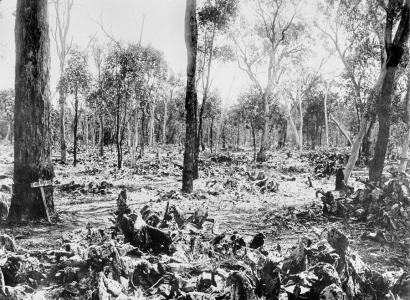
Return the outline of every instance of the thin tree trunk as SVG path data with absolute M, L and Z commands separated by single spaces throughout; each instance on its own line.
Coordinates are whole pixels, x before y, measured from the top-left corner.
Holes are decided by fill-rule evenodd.
M 18 0 L 16 12 L 15 38 L 16 50 L 15 79 L 14 139 L 14 163 L 13 178 L 14 182 L 10 210 L 8 217 L 8 222 L 22 221 L 45 218 L 47 216 L 40 189 L 36 188 L 31 188 L 30 184 L 42 180 L 51 180 L 54 176 L 53 166 L 50 157 L 51 152 L 50 115 L 49 91 L 50 65 L 50 49 L 47 0 L 28 1 Z M 48 212 L 53 216 L 54 213 L 53 190 L 52 185 L 45 188 L 45 200 Z
M 253 145 L 253 150 L 254 154 L 253 156 L 253 160 L 256 161 L 256 157 L 257 155 L 256 150 L 257 152 L 256 148 L 257 150 L 256 144 L 256 140 L 255 127 L 252 121 L 251 124 L 252 137 Z
M 74 160 L 73 165 L 76 166 L 77 162 L 77 139 L 78 121 L 78 93 L 76 89 L 75 94 L 75 107 L 74 126 L 74 147 L 73 152 Z
M 88 154 L 89 148 L 89 124 L 88 115 L 86 112 L 84 117 L 85 119 L 85 143 L 86 151 Z
M 11 134 L 11 123 L 8 123 L 8 127 L 6 136 L 4 140 L 7 141 L 9 141 Z
M 150 110 L 149 130 L 149 147 L 152 148 L 154 143 L 154 135 L 155 117 L 155 107 L 153 104 Z
M 299 150 L 302 151 L 303 149 L 303 119 L 302 102 L 302 97 L 300 94 L 298 98 L 299 106 L 300 119 L 299 136 Z
M 61 88 L 60 91 L 60 97 L 59 101 L 60 115 L 60 148 L 61 162 L 65 164 L 66 164 L 67 160 L 66 142 L 65 133 L 65 95 Z
M 329 136 L 328 119 L 327 105 L 327 101 L 329 90 L 329 83 L 327 83 L 326 86 L 326 90 L 324 100 L 324 106 L 325 124 L 325 132 L 326 146 L 328 149 L 329 145 Z
M 100 121 L 99 122 L 99 155 L 102 156 L 104 155 L 104 126 L 103 128 L 104 118 L 102 112 L 99 117 Z
M 264 119 L 263 126 L 261 142 L 261 146 L 259 151 L 257 154 L 256 160 L 259 162 L 263 162 L 266 161 L 267 157 L 266 156 L 266 152 L 268 148 L 268 144 L 267 137 L 268 139 L 269 121 L 269 105 L 268 101 L 269 101 L 267 93 L 265 92 L 263 96 Z
M 121 169 L 122 165 L 122 153 L 120 133 L 120 95 L 117 95 L 117 99 L 116 116 L 116 132 L 115 136 L 116 140 L 117 156 L 117 168 L 120 169 Z
M 187 51 L 187 81 L 185 107 L 186 111 L 186 131 L 183 172 L 182 191 L 190 193 L 193 189 L 193 184 L 195 168 L 195 155 L 197 132 L 197 95 L 195 83 L 197 47 L 197 38 L 198 34 L 197 30 L 196 7 L 196 0 L 186 0 L 185 25 L 185 40 Z
M 209 134 L 210 138 L 210 150 L 212 154 L 213 152 L 213 131 L 214 121 L 214 117 L 211 118 L 210 130 Z

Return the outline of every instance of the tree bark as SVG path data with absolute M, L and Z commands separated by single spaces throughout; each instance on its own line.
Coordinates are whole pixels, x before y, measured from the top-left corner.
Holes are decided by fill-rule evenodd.
M 197 40 L 198 34 L 197 30 L 196 7 L 196 0 L 186 0 L 185 25 L 185 42 L 187 50 L 187 81 L 185 107 L 186 113 L 186 132 L 184 158 L 182 189 L 185 192 L 190 193 L 193 189 L 193 183 L 195 168 L 195 151 L 197 132 L 197 95 L 195 83 L 196 69 L 197 45 Z
M 45 218 L 46 214 L 40 189 L 36 188 L 31 188 L 30 184 L 42 180 L 51 180 L 54 176 L 53 168 L 50 157 L 51 150 L 51 136 L 49 128 L 50 122 L 50 93 L 49 89 L 50 47 L 47 0 L 28 1 L 18 0 L 16 12 L 15 40 L 16 46 L 15 85 L 14 136 L 14 156 L 13 191 L 8 219 L 11 222 Z M 45 200 L 49 214 L 54 215 L 53 187 L 45 187 Z

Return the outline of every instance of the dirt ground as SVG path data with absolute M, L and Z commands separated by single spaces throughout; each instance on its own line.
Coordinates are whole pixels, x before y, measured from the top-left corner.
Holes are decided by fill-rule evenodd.
M 194 211 L 199 208 L 207 210 L 210 217 L 215 219 L 214 231 L 236 231 L 249 239 L 258 232 L 264 233 L 267 238 L 267 249 L 280 247 L 284 250 L 295 245 L 300 238 L 317 235 L 333 227 L 338 227 L 347 233 L 351 240 L 353 249 L 359 252 L 366 263 L 379 270 L 397 270 L 401 268 L 409 270 L 409 249 L 394 245 L 361 240 L 360 236 L 366 231 L 371 232 L 373 228 L 367 228 L 362 224 L 352 224 L 348 221 L 337 219 L 332 220 L 314 215 L 303 218 L 296 217 L 298 212 L 321 211 L 321 200 L 315 196 L 316 189 L 321 188 L 325 191 L 334 189 L 334 177 L 315 179 L 312 175 L 312 168 L 296 154 L 290 158 L 285 151 L 271 153 L 271 157 L 268 163 L 256 166 L 251 160 L 251 152 L 241 151 L 228 153 L 237 163 L 209 162 L 209 153 L 203 154 L 199 180 L 195 181 L 195 191 L 193 195 L 185 195 L 180 192 L 182 171 L 179 166 L 182 162 L 182 154 L 174 151 L 163 149 L 148 154 L 138 162 L 137 169 L 128 168 L 128 158 L 126 154 L 124 169 L 118 170 L 115 166 L 115 154 L 108 149 L 105 156 L 102 160 L 92 153 L 81 153 L 80 164 L 75 168 L 70 165 L 55 164 L 55 183 L 54 204 L 60 220 L 51 226 L 45 223 L 29 224 L 11 228 L 1 228 L 0 232 L 14 235 L 18 245 L 28 249 L 51 249 L 60 246 L 62 236 L 79 228 L 85 228 L 89 224 L 95 227 L 107 228 L 112 225 L 109 220 L 115 208 L 118 195 L 123 188 L 127 191 L 129 206 L 133 209 L 139 209 L 147 204 L 160 211 L 164 210 L 167 202 L 174 204 L 184 212 Z M 261 193 L 246 190 L 246 171 L 262 171 L 280 184 L 276 193 Z M 1 179 L 0 184 L 10 185 L 12 176 L 12 146 L 2 145 L 0 149 L 0 174 L 7 178 Z M 72 182 L 86 185 L 104 182 L 109 186 L 101 193 L 92 193 L 85 190 L 65 191 L 64 187 Z M 354 171 L 352 183 L 357 189 L 361 184 L 354 181 L 355 177 L 365 176 L 367 170 Z M 232 179 L 236 184 L 227 186 L 226 182 Z M 312 179 L 313 187 L 309 187 L 308 176 Z

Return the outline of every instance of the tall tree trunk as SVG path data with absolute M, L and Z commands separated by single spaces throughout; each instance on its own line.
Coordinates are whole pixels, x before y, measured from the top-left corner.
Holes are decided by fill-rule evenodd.
M 299 150 L 302 151 L 303 149 L 303 119 L 302 102 L 302 95 L 300 95 L 298 96 L 299 112 L 300 123 L 299 132 Z
M 85 133 L 84 135 L 85 137 L 85 143 L 86 151 L 88 154 L 89 142 L 89 124 L 88 115 L 86 112 L 84 116 L 85 120 L 85 131 L 84 129 Z
M 104 122 L 104 118 L 102 113 L 100 113 L 99 118 L 99 155 L 102 156 L 104 155 L 104 129 L 103 124 Z
M 116 132 L 115 136 L 117 152 L 117 168 L 120 169 L 121 169 L 122 165 L 122 149 L 121 145 L 120 128 L 120 95 L 117 95 L 116 115 Z
M 60 158 L 62 163 L 66 164 L 67 160 L 66 142 L 65 133 L 65 95 L 61 88 L 60 90 L 60 97 L 59 101 L 60 115 L 60 152 L 61 158 Z
M 149 147 L 151 147 L 152 149 L 154 142 L 154 135 L 155 117 L 155 107 L 156 106 L 152 105 L 150 111 L 149 129 Z
M 137 157 L 136 152 L 137 154 L 137 149 L 139 142 L 139 114 L 137 110 L 134 120 L 134 132 L 133 145 L 131 151 L 131 166 L 133 169 L 136 165 L 136 161 Z
M 74 126 L 74 147 L 73 152 L 74 160 L 73 165 L 76 166 L 77 162 L 77 139 L 78 121 L 78 93 L 76 89 L 75 94 L 75 107 Z
M 210 137 L 210 150 L 212 154 L 213 151 L 213 131 L 214 121 L 214 117 L 211 118 L 210 129 L 209 135 Z
M 50 157 L 51 147 L 51 136 L 49 128 L 50 122 L 50 94 L 49 87 L 50 49 L 47 0 L 28 1 L 18 0 L 16 12 L 15 40 L 16 46 L 15 85 L 14 134 L 14 157 L 13 190 L 8 221 L 12 222 L 43 218 L 47 216 L 43 202 L 40 188 L 31 188 L 30 184 L 42 180 L 51 180 L 54 176 L 53 168 Z M 45 201 L 49 214 L 54 215 L 53 187 L 45 187 Z
M 329 91 L 329 83 L 327 83 L 326 86 L 326 90 L 324 100 L 324 106 L 325 124 L 325 131 L 326 147 L 329 147 L 329 137 L 328 120 L 327 104 L 327 100 Z
M 198 34 L 197 30 L 196 7 L 196 0 L 186 0 L 185 25 L 185 40 L 187 51 L 187 81 L 185 107 L 186 113 L 186 131 L 183 172 L 182 191 L 190 193 L 193 189 L 193 183 L 195 168 L 195 150 L 197 134 L 197 95 L 195 83 L 197 47 L 197 40 Z

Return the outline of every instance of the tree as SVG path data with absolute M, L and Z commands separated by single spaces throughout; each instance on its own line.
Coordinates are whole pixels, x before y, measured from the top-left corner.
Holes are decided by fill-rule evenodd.
M 369 179 L 373 181 L 378 181 L 382 174 L 387 147 L 389 139 L 391 119 L 391 110 L 392 98 L 396 79 L 395 78 L 397 69 L 403 58 L 406 52 L 409 35 L 410 7 L 410 0 L 399 1 L 389 0 L 387 4 L 383 1 L 378 1 L 385 13 L 384 36 L 384 46 L 385 58 L 382 62 L 382 67 L 378 78 L 369 97 L 367 104 L 367 112 L 365 116 L 361 121 L 360 128 L 352 148 L 352 151 L 345 169 L 345 182 L 347 182 L 358 157 L 359 149 L 364 136 L 368 129 L 372 115 L 377 115 L 379 122 L 379 130 L 376 141 L 374 157 L 370 163 L 369 168 Z M 394 24 L 398 24 L 394 33 Z
M 216 58 L 221 55 L 220 47 L 217 47 L 216 40 L 217 36 L 225 32 L 233 18 L 235 17 L 238 9 L 238 0 L 206 0 L 204 4 L 200 9 L 198 13 L 198 30 L 200 34 L 198 49 L 199 49 L 199 61 L 198 76 L 197 80 L 202 79 L 202 98 L 201 107 L 199 112 L 198 125 L 198 131 L 196 141 L 195 162 L 194 179 L 198 178 L 198 157 L 202 141 L 203 129 L 203 119 L 204 111 L 208 97 L 210 88 L 212 62 Z
M 238 67 L 244 71 L 257 89 L 263 101 L 263 109 L 262 113 L 264 117 L 263 124 L 262 136 L 260 144 L 260 149 L 257 156 L 257 161 L 263 161 L 267 160 L 266 153 L 269 147 L 268 142 L 269 120 L 269 110 L 271 95 L 277 92 L 277 87 L 285 70 L 286 63 L 286 59 L 290 59 L 301 52 L 299 41 L 303 32 L 303 26 L 295 21 L 296 13 L 296 8 L 290 1 L 286 1 L 275 0 L 271 1 L 263 0 L 255 0 L 256 6 L 257 23 L 254 30 L 246 32 L 246 27 L 250 27 L 242 17 L 241 28 L 233 32 L 231 36 L 236 47 Z M 261 68 L 266 68 L 264 73 L 267 77 L 265 81 L 260 80 Z M 288 13 L 293 10 L 291 14 Z
M 45 218 L 47 214 L 40 189 L 30 187 L 31 183 L 41 180 L 51 180 L 54 175 L 53 167 L 50 157 L 51 143 L 49 125 L 50 92 L 49 87 L 50 48 L 47 0 L 28 1 L 18 0 L 17 3 L 15 33 L 16 51 L 15 86 L 16 95 L 14 121 L 14 156 L 13 191 L 8 219 L 10 222 Z M 50 214 L 54 215 L 53 188 L 49 186 L 44 188 L 45 203 Z
M 186 133 L 185 140 L 184 163 L 183 167 L 182 190 L 188 193 L 192 192 L 193 188 L 193 182 L 195 169 L 195 155 L 197 132 L 197 103 L 196 80 L 195 82 L 196 72 L 197 44 L 198 37 L 196 11 L 196 0 L 186 0 L 185 23 L 185 41 L 187 52 L 187 81 L 185 105 L 186 115 Z
M 73 4 L 73 0 L 55 0 L 53 3 L 56 16 L 56 21 L 55 28 L 51 32 L 53 38 L 56 46 L 57 54 L 59 60 L 59 64 L 60 76 L 63 76 L 67 56 L 71 49 L 71 44 L 72 43 L 68 44 L 68 31 L 70 26 L 71 16 L 71 12 Z M 62 90 L 60 85 L 59 94 L 60 120 L 60 149 L 61 161 L 66 164 L 66 149 L 65 126 L 65 101 L 66 96 L 63 89 Z
M 74 139 L 73 154 L 74 158 L 73 165 L 76 166 L 77 162 L 77 152 L 78 148 L 77 145 L 78 141 L 77 138 L 79 115 L 79 97 L 81 96 L 85 97 L 89 89 L 91 78 L 88 69 L 88 65 L 86 56 L 77 50 L 72 50 L 68 59 L 67 67 L 66 67 L 63 75 L 60 80 L 59 89 L 65 94 L 71 94 L 74 98 Z
M 380 61 L 379 57 L 383 57 L 383 39 L 380 35 L 380 26 L 381 22 L 375 1 L 349 1 L 335 1 L 320 9 L 326 17 L 326 25 L 316 25 L 326 38 L 331 41 L 332 48 L 331 52 L 335 52 L 346 69 L 342 75 L 348 92 L 347 96 L 349 100 L 353 99 L 354 107 L 356 114 L 356 122 L 353 127 L 356 131 L 366 110 L 366 102 L 372 90 L 372 83 L 375 75 L 380 67 Z M 367 159 L 371 154 L 371 146 L 370 135 L 375 123 L 375 118 L 371 118 L 370 122 L 361 146 L 363 156 Z

